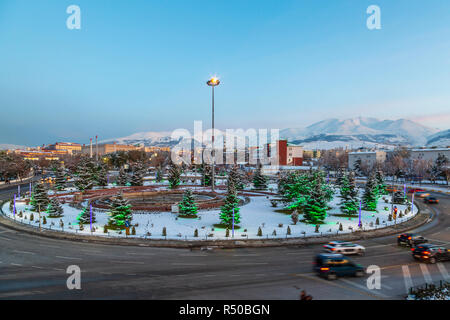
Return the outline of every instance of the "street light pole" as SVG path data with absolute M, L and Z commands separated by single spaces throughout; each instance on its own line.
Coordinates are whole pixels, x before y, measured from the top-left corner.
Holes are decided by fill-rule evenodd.
M 215 120 L 214 116 L 215 112 L 215 105 L 214 88 L 220 84 L 220 80 L 218 78 L 214 77 L 207 81 L 207 85 L 212 87 L 212 177 L 211 182 L 212 186 L 211 190 L 214 194 L 215 190 L 215 124 L 214 120 Z

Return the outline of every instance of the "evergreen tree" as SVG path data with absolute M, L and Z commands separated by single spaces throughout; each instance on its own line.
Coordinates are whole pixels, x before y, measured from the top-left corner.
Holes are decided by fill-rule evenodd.
M 184 216 L 197 216 L 198 210 L 198 208 L 195 202 L 195 200 L 190 189 L 186 189 L 185 193 L 184 194 L 183 199 L 179 204 L 179 216 L 183 217 Z
M 347 177 L 344 175 L 341 181 L 341 185 L 340 192 L 342 200 L 340 204 L 340 208 L 342 212 L 348 215 L 358 215 L 359 206 L 358 193 L 356 186 L 355 177 L 352 171 Z
M 156 170 L 156 175 L 155 179 L 157 183 L 161 182 L 163 179 L 163 175 L 162 168 L 159 166 Z
M 371 174 L 368 179 L 365 188 L 362 201 L 364 210 L 371 211 L 376 211 L 376 210 L 378 199 L 377 183 L 374 175 L 372 174 Z
M 335 183 L 336 187 L 341 188 L 342 186 L 343 179 L 345 176 L 344 172 L 342 168 L 339 168 L 336 175 L 336 179 Z
M 80 225 L 81 224 L 90 224 L 91 219 L 90 208 L 89 202 L 87 206 L 86 206 L 78 217 L 77 219 Z M 94 211 L 92 211 L 92 223 L 95 223 L 96 221 L 96 216 Z
M 212 184 L 212 167 L 208 165 L 202 164 L 200 168 L 201 176 L 201 185 L 206 186 L 211 186 Z
M 384 180 L 384 176 L 382 171 L 377 171 L 376 174 L 377 192 L 379 196 L 386 195 L 388 194 L 387 188 Z
M 255 172 L 253 180 L 254 188 L 258 190 L 266 190 L 267 188 L 267 180 L 265 176 L 263 176 L 262 171 L 262 166 L 260 164 L 255 171 Z
M 52 218 L 58 218 L 62 217 L 63 213 L 63 209 L 60 203 L 57 198 L 51 198 L 47 207 L 47 212 L 49 217 Z
M 122 192 L 117 195 L 117 196 L 112 199 L 110 206 L 110 216 L 108 224 L 109 228 L 118 229 L 125 229 L 125 221 L 129 221 L 131 224 L 132 216 L 131 206 L 127 199 L 123 198 Z
M 224 205 L 221 208 L 220 219 L 222 224 L 228 228 L 231 228 L 233 224 L 233 210 L 234 212 L 234 224 L 236 225 L 240 223 L 240 216 L 239 199 L 237 195 L 235 187 L 233 183 L 228 183 L 228 190 Z
M 237 166 L 233 166 L 233 167 L 229 173 L 228 178 L 231 179 L 236 187 L 236 190 L 243 190 L 244 188 L 244 184 L 242 180 L 242 177 L 238 170 L 238 168 Z
M 65 189 L 66 185 L 66 177 L 65 170 L 61 167 L 57 167 L 56 171 L 55 172 L 55 186 L 56 190 L 61 191 Z
M 128 182 L 128 176 L 124 169 L 122 167 L 119 172 L 119 175 L 116 182 L 118 186 L 126 186 Z
M 39 207 L 41 211 L 44 211 L 47 207 L 49 202 L 49 198 L 47 194 L 47 191 L 44 185 L 43 183 L 35 185 L 32 195 L 31 201 L 30 203 L 32 207 L 32 211 L 38 212 Z
M 304 216 L 306 220 L 310 223 L 316 224 L 323 223 L 326 217 L 326 212 L 328 207 L 327 204 L 326 195 L 322 186 L 321 179 L 317 176 L 316 179 L 312 182 L 312 186 L 309 195 L 306 196 L 306 201 L 304 205 Z
M 133 169 L 133 174 L 131 178 L 131 185 L 134 186 L 143 186 L 143 179 L 145 175 L 146 171 L 145 164 L 141 162 L 137 162 Z
M 79 191 L 84 192 L 84 191 L 92 189 L 96 180 L 95 170 L 95 166 L 91 158 L 86 158 L 81 160 L 76 172 L 77 176 L 75 180 L 75 185 Z
M 362 173 L 362 162 L 360 158 L 355 161 L 353 169 L 356 174 L 361 175 Z
M 400 191 L 397 191 L 393 194 L 392 203 L 397 204 L 403 204 L 407 203 L 408 200 L 404 193 L 405 192 L 398 190 Z
M 179 167 L 175 164 L 172 162 L 171 161 L 168 175 L 169 187 L 171 189 L 175 189 L 179 186 L 181 181 L 180 180 L 181 173 Z
M 97 180 L 97 185 L 100 186 L 104 187 L 108 185 L 108 180 L 107 176 L 108 172 L 107 167 L 104 163 L 99 166 Z

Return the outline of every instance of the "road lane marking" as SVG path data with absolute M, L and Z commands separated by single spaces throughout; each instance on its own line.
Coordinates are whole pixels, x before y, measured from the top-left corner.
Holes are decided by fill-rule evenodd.
M 419 265 L 423 275 L 426 282 L 426 283 L 430 283 L 429 284 L 433 282 L 432 278 L 426 265 L 425 264 L 421 264 Z
M 56 256 L 56 258 L 58 258 L 70 260 L 82 260 L 82 258 L 70 257 L 60 256 Z
M 171 265 L 187 266 L 202 266 L 206 264 L 200 263 L 201 264 L 187 263 L 171 263 Z
M 11 263 L 11 265 L 16 266 L 24 266 L 21 264 Z
M 40 244 L 40 246 L 46 247 L 55 248 L 59 249 L 61 247 L 57 246 L 47 245 Z
M 413 288 L 413 283 L 411 277 L 411 276 L 408 265 L 407 267 L 405 264 L 402 268 L 404 280 L 406 291 L 409 295 L 409 290 L 412 286 Z
M 319 277 L 309 276 L 306 274 L 296 274 L 296 276 L 302 277 L 308 279 L 319 282 L 321 282 L 324 284 L 334 286 L 342 289 L 351 291 L 355 292 L 359 294 L 363 294 L 379 300 L 382 300 L 383 298 L 375 295 L 370 292 L 364 291 L 351 287 L 345 286 L 333 281 L 325 280 Z
M 129 264 L 144 264 L 144 262 L 134 261 L 112 261 L 112 263 L 116 263 Z
M 31 252 L 16 250 L 13 251 L 13 252 L 25 254 L 30 254 L 34 255 L 36 253 Z
M 444 278 L 444 280 L 449 280 L 449 275 L 444 265 L 445 264 L 439 263 L 438 262 L 437 266 L 440 272 Z
M 248 257 L 261 256 L 258 254 L 235 254 L 231 256 L 238 257 Z
M 350 284 L 362 290 L 364 290 L 372 294 L 379 296 L 383 298 L 387 298 L 389 297 L 381 293 L 377 290 L 378 291 L 368 289 L 367 287 L 356 283 L 346 279 L 342 278 L 338 279 L 348 284 Z
M 32 268 L 39 269 L 45 269 L 43 267 L 35 266 L 31 266 Z
M 260 265 L 266 265 L 269 263 L 265 262 L 260 262 L 262 263 L 238 263 L 234 265 L 238 265 L 245 266 Z
M 11 241 L 11 239 L 3 237 L 0 237 L 0 240 Z
M 132 255 L 147 256 L 153 256 L 156 254 L 152 253 L 127 253 L 128 255 Z

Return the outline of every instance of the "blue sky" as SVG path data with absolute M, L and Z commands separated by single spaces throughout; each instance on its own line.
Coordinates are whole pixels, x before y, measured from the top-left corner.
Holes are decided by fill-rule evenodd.
M 103 139 L 123 136 L 142 131 L 165 131 L 181 128 L 193 129 L 193 120 L 205 120 L 205 125 L 210 123 L 210 91 L 205 82 L 209 76 L 218 75 L 223 83 L 216 92 L 216 123 L 220 128 L 273 128 L 302 127 L 330 117 L 342 118 L 364 116 L 386 119 L 408 118 L 433 127 L 448 129 L 450 121 L 450 2 L 446 0 L 419 1 L 415 0 L 320 0 L 267 1 L 239 0 L 194 1 L 178 0 L 113 0 L 38 0 L 34 1 L 0 0 L 0 104 L 3 114 L 0 132 L 0 143 L 34 145 L 58 141 L 74 141 L 86 143 L 97 134 Z M 381 7 L 382 29 L 370 31 L 366 26 L 366 9 L 371 3 Z M 66 25 L 66 8 L 73 3 L 81 7 L 81 30 L 67 30 Z

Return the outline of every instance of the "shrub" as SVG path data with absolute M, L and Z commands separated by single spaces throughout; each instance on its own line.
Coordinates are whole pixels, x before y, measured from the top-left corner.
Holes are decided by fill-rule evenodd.
M 167 235 L 167 231 L 166 227 L 163 227 L 162 234 L 162 236 L 166 237 Z
M 194 237 L 198 237 L 198 229 L 195 229 L 194 233 Z
M 378 225 L 380 224 L 379 218 L 377 217 L 375 224 Z
M 132 235 L 136 235 L 136 230 L 134 225 L 132 228 Z
M 287 235 L 291 235 L 291 230 L 289 226 L 287 228 Z
M 47 221 L 45 215 L 43 218 L 42 224 L 45 224 L 43 225 L 47 224 Z
M 341 222 L 339 226 L 339 231 L 343 231 L 343 226 Z
M 262 237 L 262 230 L 260 226 L 258 229 L 258 231 L 257 236 L 260 237 Z
M 272 234 L 274 236 L 278 235 L 277 234 L 275 229 Z
M 34 215 L 32 212 L 30 216 L 30 221 L 34 221 Z
M 107 234 L 108 233 L 108 229 L 106 224 L 105 226 L 104 224 L 103 233 Z
M 319 233 L 319 231 L 320 225 L 316 225 L 315 228 L 315 233 Z

